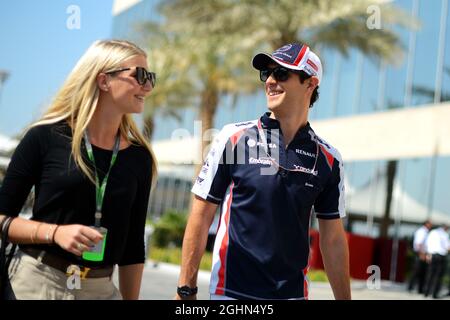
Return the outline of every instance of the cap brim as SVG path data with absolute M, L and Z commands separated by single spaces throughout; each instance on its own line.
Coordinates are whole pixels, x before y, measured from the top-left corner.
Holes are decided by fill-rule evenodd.
M 278 65 L 282 66 L 288 69 L 296 70 L 300 70 L 299 68 L 284 62 L 274 57 L 269 54 L 263 53 L 258 53 L 253 59 L 252 63 L 254 68 L 258 70 L 262 70 L 266 69 L 269 64 L 274 63 Z
M 258 70 L 262 70 L 266 68 L 270 63 L 275 63 L 279 64 L 279 62 L 278 62 L 268 54 L 264 53 L 259 53 L 253 58 L 252 63 L 253 67 Z

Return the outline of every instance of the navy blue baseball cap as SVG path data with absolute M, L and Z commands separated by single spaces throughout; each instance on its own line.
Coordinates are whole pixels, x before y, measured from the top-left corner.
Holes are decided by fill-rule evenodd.
M 320 84 L 322 77 L 322 65 L 318 56 L 313 52 L 310 49 L 307 45 L 296 43 L 292 43 L 283 46 L 275 51 L 271 54 L 265 53 L 259 53 L 253 58 L 252 63 L 253 67 L 258 70 L 262 70 L 266 69 L 268 64 L 275 63 L 292 70 L 302 70 L 311 76 L 316 76 L 318 79 Z

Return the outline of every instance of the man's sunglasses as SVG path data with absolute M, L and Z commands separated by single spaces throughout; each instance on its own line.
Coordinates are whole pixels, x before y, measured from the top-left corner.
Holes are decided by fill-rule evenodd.
M 260 80 L 265 83 L 272 73 L 273 74 L 273 78 L 277 81 L 283 82 L 289 79 L 290 73 L 296 73 L 295 71 L 287 69 L 287 68 L 280 66 L 278 66 L 274 68 L 269 68 L 262 70 L 260 70 Z
M 156 74 L 153 72 L 148 72 L 145 68 L 141 67 L 135 67 L 136 71 L 136 73 L 132 75 L 137 81 L 139 85 L 143 86 L 146 84 L 147 80 L 149 80 L 152 86 L 152 88 L 154 88 L 156 83 Z M 104 73 L 106 74 L 111 74 L 134 69 L 132 68 L 124 68 L 122 69 L 114 70 L 107 72 Z

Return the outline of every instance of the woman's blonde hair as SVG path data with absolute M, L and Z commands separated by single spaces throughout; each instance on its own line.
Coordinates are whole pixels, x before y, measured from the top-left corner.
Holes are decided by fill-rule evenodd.
M 83 159 L 81 152 L 81 145 L 84 132 L 92 118 L 97 106 L 99 95 L 99 89 L 97 83 L 97 75 L 103 72 L 107 72 L 120 67 L 123 62 L 131 58 L 138 56 L 142 56 L 147 57 L 146 53 L 136 45 L 130 42 L 122 40 L 100 40 L 94 42 L 80 59 L 69 75 L 48 109 L 44 114 L 42 118 L 31 126 L 35 126 L 55 123 L 65 119 L 71 128 L 72 132 L 72 154 L 75 161 L 78 166 L 89 178 L 93 183 L 95 180 L 92 171 Z M 128 143 L 136 143 L 146 148 L 152 157 L 152 179 L 154 183 L 157 173 L 156 160 L 154 154 L 149 143 L 146 139 L 140 132 L 130 113 L 123 116 L 120 126 L 120 133 L 126 139 Z

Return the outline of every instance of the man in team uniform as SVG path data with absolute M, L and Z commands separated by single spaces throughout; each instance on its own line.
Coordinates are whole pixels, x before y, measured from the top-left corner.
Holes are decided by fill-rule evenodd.
M 343 164 L 339 152 L 315 133 L 308 122 L 309 109 L 318 97 L 318 89 L 322 76 L 322 66 L 318 57 L 305 45 L 294 43 L 283 46 L 271 54 L 259 53 L 253 59 L 253 66 L 260 71 L 260 78 L 265 84 L 268 112 L 257 120 L 225 126 L 216 138 L 193 187 L 194 199 L 183 243 L 181 268 L 176 299 L 196 299 L 198 267 L 207 241 L 208 232 L 217 208 L 221 206 L 220 221 L 214 246 L 210 288 L 211 299 L 308 299 L 308 289 L 309 227 L 312 212 L 319 220 L 320 246 L 326 271 L 336 299 L 350 299 L 348 247 L 342 221 L 344 215 L 344 181 Z

